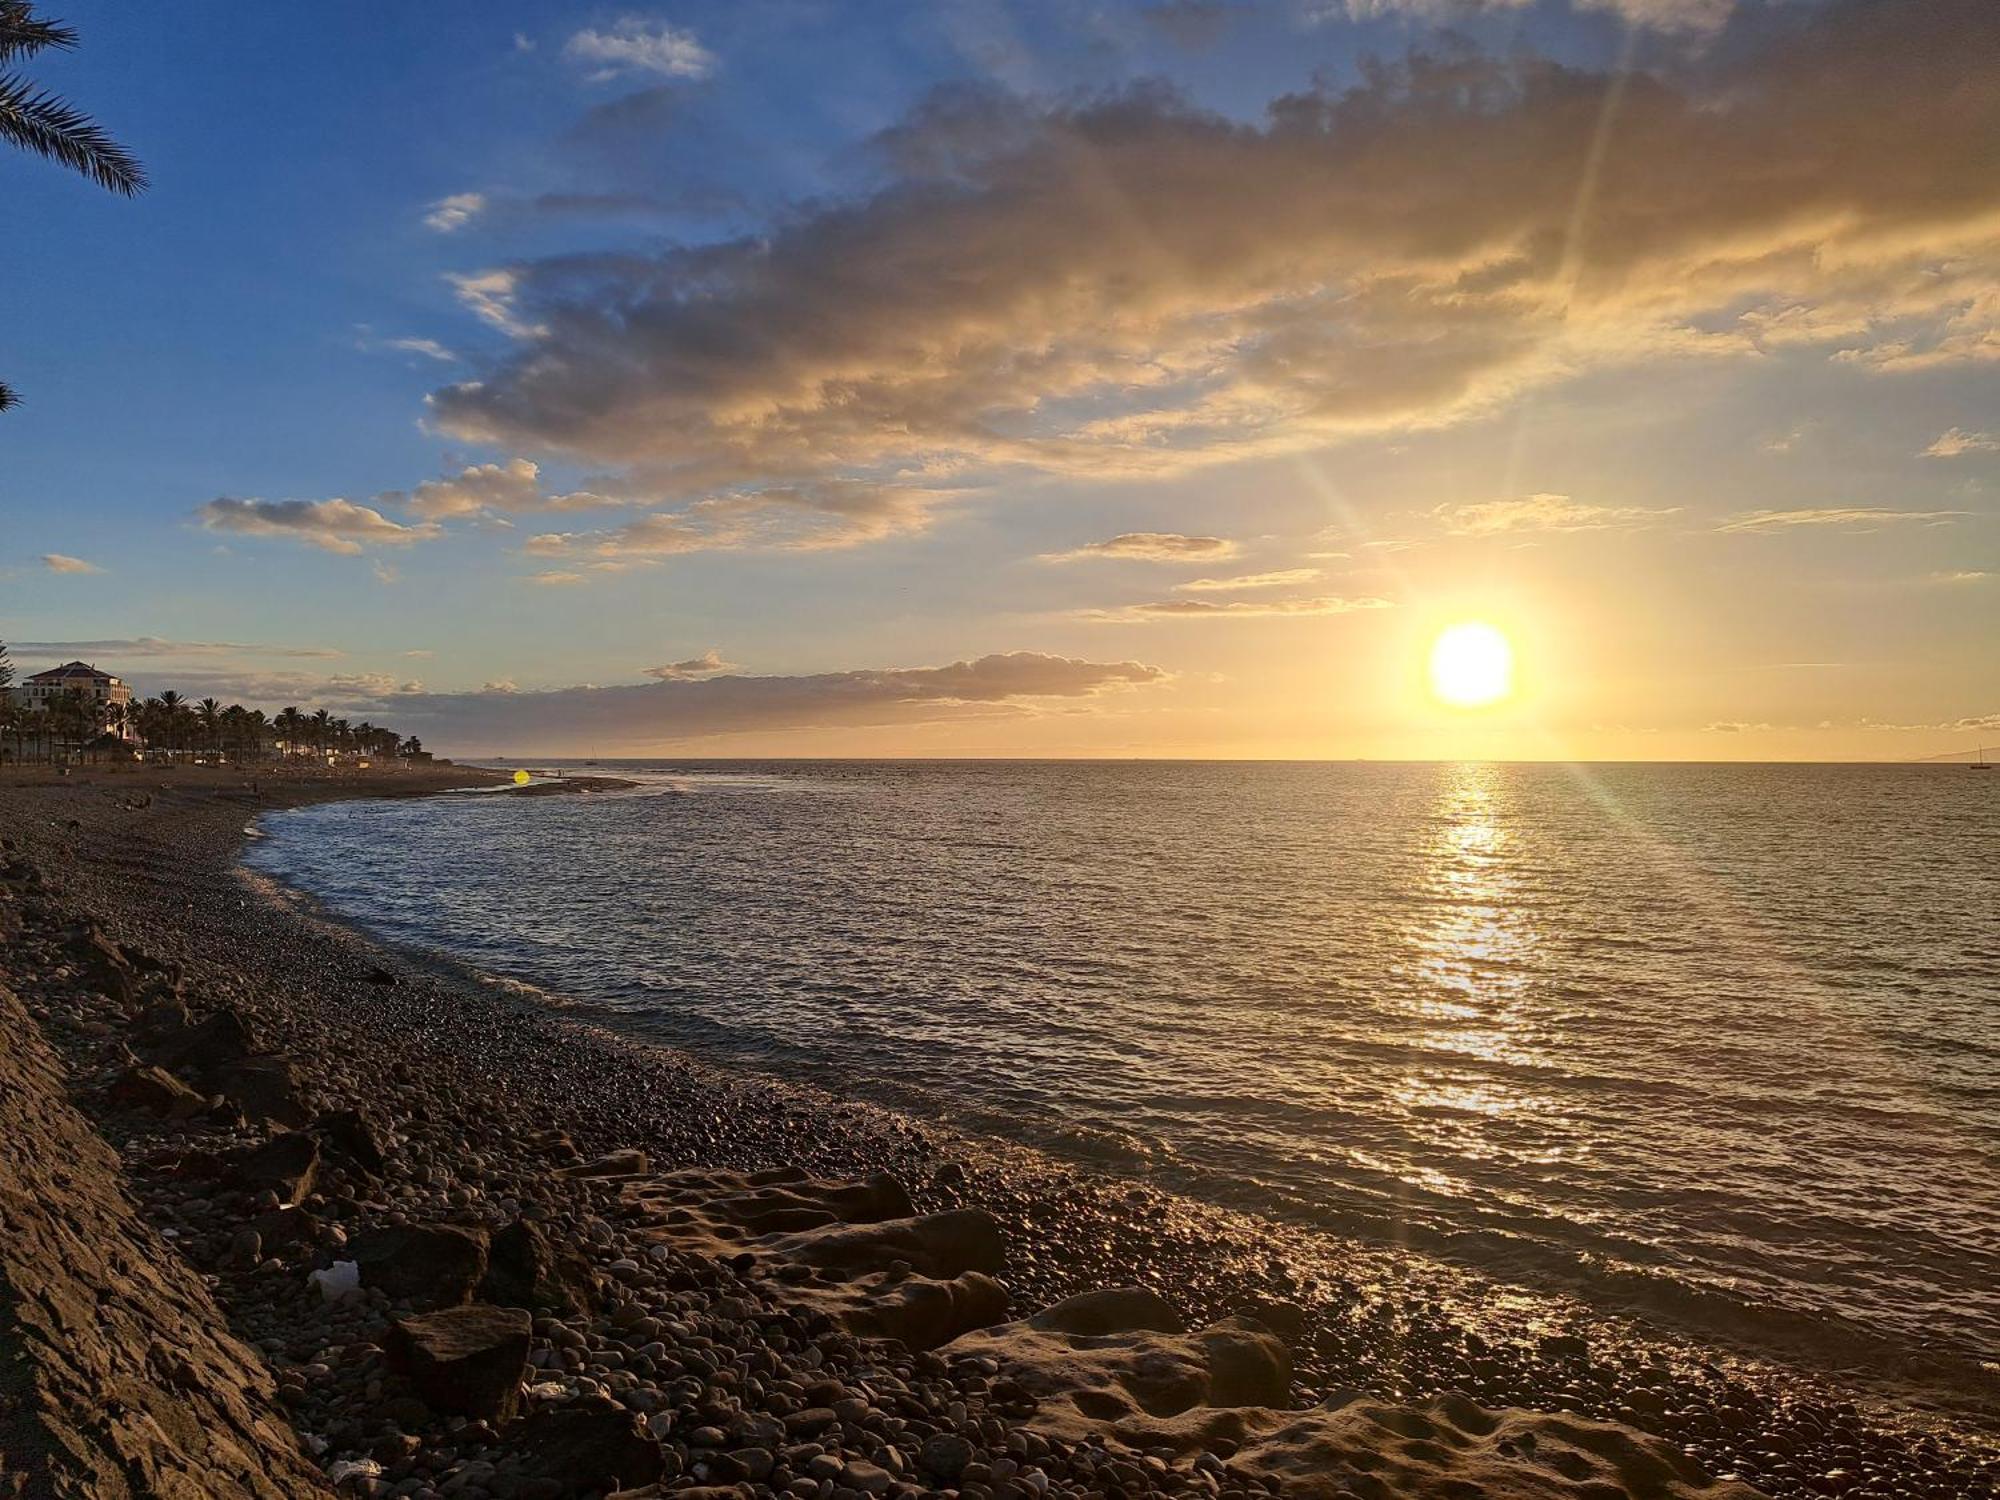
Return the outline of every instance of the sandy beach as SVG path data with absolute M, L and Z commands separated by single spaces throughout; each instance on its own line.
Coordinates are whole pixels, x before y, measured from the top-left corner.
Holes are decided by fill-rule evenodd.
M 242 1349 L 185 1380 L 269 1379 L 270 1416 L 241 1419 L 350 1494 L 550 1496 L 650 1487 L 823 1497 L 946 1490 L 978 1499 L 1058 1492 L 1344 1495 L 1733 1494 L 1971 1497 L 1995 1493 L 1996 1406 L 1964 1368 L 1864 1370 L 1865 1350 L 1779 1367 L 1726 1346 L 1501 1287 L 1470 1270 L 1303 1236 L 776 1080 L 720 1070 L 620 1036 L 580 1010 L 370 942 L 237 868 L 237 854 L 260 812 L 340 797 L 424 795 L 499 780 L 497 773 L 437 768 L 261 774 L 225 769 L 0 772 L 0 973 L 66 1071 L 65 1095 L 117 1151 L 119 1181 L 154 1249 L 193 1268 Z M 53 1475 L 65 1444 L 41 1447 Z

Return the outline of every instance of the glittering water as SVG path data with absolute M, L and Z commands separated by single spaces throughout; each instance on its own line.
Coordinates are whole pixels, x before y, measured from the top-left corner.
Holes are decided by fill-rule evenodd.
M 720 1058 L 822 1082 L 1135 1172 L 1214 1200 L 1460 1255 L 1629 1306 L 1870 1335 L 1990 1358 L 2000 1347 L 2000 786 L 1957 767 L 1827 767 L 966 763 L 642 764 L 601 767 L 647 778 L 640 793 L 535 799 L 480 795 L 326 806 L 274 815 L 250 859 L 380 933 L 606 1007 L 649 1034 Z

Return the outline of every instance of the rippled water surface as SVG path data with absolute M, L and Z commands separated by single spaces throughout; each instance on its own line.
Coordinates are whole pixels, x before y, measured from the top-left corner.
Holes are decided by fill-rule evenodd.
M 275 815 L 250 859 L 381 934 L 613 1009 L 650 1035 L 724 1059 L 804 1077 L 1164 1180 L 1212 1200 L 1439 1249 L 1606 1297 L 1749 1321 L 1829 1315 L 1874 1334 L 1991 1358 L 2000 1348 L 2000 784 L 1957 767 L 1825 767 L 967 763 L 642 764 L 601 766 L 646 780 L 640 792 L 527 799 L 480 795 L 324 806 Z

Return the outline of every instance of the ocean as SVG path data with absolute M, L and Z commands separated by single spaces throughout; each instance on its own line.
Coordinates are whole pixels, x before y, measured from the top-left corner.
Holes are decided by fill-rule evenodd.
M 596 1007 L 612 1025 L 724 1064 L 814 1083 L 1258 1214 L 1467 1262 L 1503 1277 L 1739 1333 L 1825 1334 L 1840 1346 L 2000 1359 L 2000 784 L 1953 766 L 607 761 L 592 772 L 639 779 L 636 791 L 535 799 L 477 793 L 308 807 L 269 815 L 247 861 L 375 934 Z

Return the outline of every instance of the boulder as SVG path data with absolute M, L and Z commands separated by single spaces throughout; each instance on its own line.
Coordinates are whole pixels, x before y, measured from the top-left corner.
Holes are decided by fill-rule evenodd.
M 478 1292 L 487 1301 L 505 1306 L 572 1313 L 590 1311 L 598 1302 L 597 1278 L 589 1260 L 571 1249 L 552 1246 L 539 1229 L 527 1221 L 517 1220 L 492 1237 L 486 1273 Z
M 359 1110 L 349 1110 L 323 1112 L 314 1123 L 314 1129 L 332 1152 L 371 1176 L 379 1177 L 385 1169 L 386 1160 L 378 1135 L 371 1124 Z
M 643 1486 L 661 1479 L 666 1467 L 662 1445 L 647 1433 L 638 1414 L 601 1397 L 584 1397 L 565 1404 L 541 1407 L 514 1430 L 525 1476 L 554 1480 L 563 1485 L 565 1495 Z
M 432 1308 L 466 1303 L 487 1272 L 488 1242 L 484 1231 L 445 1225 L 383 1227 L 357 1237 L 348 1250 L 359 1266 L 362 1285 L 382 1290 L 390 1298 Z
M 280 1056 L 264 1054 L 224 1062 L 199 1073 L 203 1083 L 224 1095 L 248 1121 L 275 1123 L 294 1130 L 306 1126 L 313 1116 L 310 1108 L 303 1100 L 303 1083 L 290 1061 Z
M 476 1303 L 394 1320 L 383 1346 L 391 1368 L 407 1376 L 416 1395 L 434 1410 L 497 1422 L 511 1419 L 518 1409 L 531 1341 L 531 1317 L 525 1310 Z
M 169 1022 L 152 1034 L 150 1050 L 155 1061 L 166 1067 L 202 1074 L 250 1056 L 258 1050 L 248 1024 L 235 1008 L 224 1004 L 199 1023 L 188 1025 L 171 1025 L 171 1009 L 161 1014 L 161 1020 Z
M 310 1193 L 316 1179 L 320 1158 L 318 1143 L 311 1135 L 298 1132 L 284 1132 L 234 1158 L 225 1179 L 229 1186 L 252 1194 L 268 1190 L 275 1193 L 282 1202 L 296 1203 Z
M 140 1110 L 164 1119 L 179 1121 L 192 1118 L 206 1109 L 209 1101 L 166 1070 L 155 1066 L 133 1066 L 126 1069 L 105 1091 L 108 1102 L 119 1108 Z

